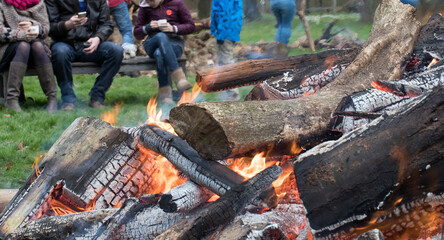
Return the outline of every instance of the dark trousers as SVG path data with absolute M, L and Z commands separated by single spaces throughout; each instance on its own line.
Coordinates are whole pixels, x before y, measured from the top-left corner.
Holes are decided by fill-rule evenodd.
M 52 61 L 54 72 L 58 85 L 61 90 L 62 98 L 62 103 L 74 103 L 76 100 L 76 96 L 73 89 L 72 62 L 95 62 L 101 65 L 99 74 L 89 94 L 91 98 L 101 102 L 105 101 L 105 94 L 111 85 L 114 77 L 118 72 L 123 58 L 123 50 L 121 46 L 112 42 L 102 42 L 94 52 L 90 54 L 85 54 L 82 50 L 84 49 L 76 49 L 70 45 L 62 42 L 56 42 L 51 46 L 52 54 Z
M 168 71 L 173 71 L 178 69 L 179 65 L 177 59 L 179 57 L 182 55 L 184 47 L 184 43 L 182 39 L 169 38 L 165 33 L 160 32 L 153 36 L 148 38 L 143 44 L 145 50 L 148 55 L 156 60 L 156 69 L 160 88 L 169 84 L 168 77 Z

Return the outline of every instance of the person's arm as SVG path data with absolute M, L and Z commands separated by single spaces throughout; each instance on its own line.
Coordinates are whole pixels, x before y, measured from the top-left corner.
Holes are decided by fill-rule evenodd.
M 102 42 L 106 40 L 113 33 L 114 23 L 111 19 L 110 16 L 110 10 L 107 3 L 107 0 L 100 0 L 101 4 L 100 5 L 100 13 L 98 18 L 97 21 L 98 28 L 93 37 L 98 37 L 101 41 Z
M 56 0 L 45 0 L 49 22 L 49 35 L 53 38 L 57 38 L 61 37 L 66 36 L 69 31 L 65 23 L 68 21 L 62 20 L 61 21 L 59 10 L 57 6 Z
M 134 37 L 139 40 L 141 40 L 145 38 L 145 37 L 148 33 L 145 28 L 147 26 L 149 19 L 147 15 L 145 14 L 144 7 L 140 7 L 142 8 L 139 8 L 138 17 L 137 15 L 134 31 Z
M 183 1 L 179 1 L 179 5 L 180 5 L 178 9 L 180 9 L 178 16 L 180 20 L 180 24 L 174 25 L 173 27 L 176 34 L 183 35 L 190 34 L 194 32 L 195 30 L 195 24 L 188 9 Z
M 0 11 L 0 42 L 11 42 L 22 41 L 26 40 L 26 32 L 20 28 L 12 29 L 7 26 L 5 26 L 5 19 L 2 11 Z

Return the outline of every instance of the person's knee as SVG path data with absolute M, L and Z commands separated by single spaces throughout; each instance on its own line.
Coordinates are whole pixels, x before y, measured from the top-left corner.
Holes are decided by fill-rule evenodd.
M 17 53 L 25 54 L 29 54 L 31 47 L 29 43 L 27 42 L 19 42 L 19 43 L 16 50 Z
M 69 46 L 64 44 L 54 44 L 51 49 L 52 53 L 52 58 L 53 62 L 57 63 L 61 63 L 65 61 L 70 59 L 70 54 L 71 56 L 72 52 Z
M 123 60 L 123 48 L 119 45 L 113 42 L 105 42 L 101 44 L 106 44 L 107 51 L 108 55 L 107 57 L 108 57 L 115 60 L 115 61 L 119 62 Z
M 154 37 L 156 39 L 160 41 L 160 42 L 169 41 L 168 36 L 164 33 L 162 32 L 157 33 Z

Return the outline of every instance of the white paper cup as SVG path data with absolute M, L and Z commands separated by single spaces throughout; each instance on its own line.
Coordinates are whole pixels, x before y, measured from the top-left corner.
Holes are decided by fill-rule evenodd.
M 38 34 L 39 32 L 39 26 L 38 25 L 34 25 L 29 27 L 29 32 L 31 33 Z

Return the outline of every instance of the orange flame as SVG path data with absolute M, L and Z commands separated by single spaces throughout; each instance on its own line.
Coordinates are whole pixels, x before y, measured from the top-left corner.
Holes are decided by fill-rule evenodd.
M 197 85 L 199 84 L 195 84 L 192 89 L 191 92 L 192 93 L 187 92 L 183 92 L 181 99 L 179 100 L 177 104 L 178 106 L 184 103 L 189 103 L 194 102 L 196 98 L 197 98 L 201 91 L 201 88 Z
M 102 116 L 102 120 L 111 124 L 111 125 L 115 125 L 116 123 L 116 119 L 119 112 L 120 104 L 118 103 L 116 103 L 113 108 L 113 109 L 109 111 L 105 111 Z
M 430 63 L 427 68 L 428 69 L 438 62 L 438 61 L 435 57 Z
M 139 144 L 138 145 L 139 149 L 142 154 L 141 159 L 147 159 L 147 156 L 151 160 L 154 155 L 155 157 L 154 161 L 156 170 L 151 177 L 155 181 L 151 182 L 149 191 L 144 194 L 162 193 L 166 192 L 174 187 L 184 183 L 187 180 L 179 177 L 179 171 L 164 157 L 150 150 L 145 148 Z
M 38 155 L 36 156 L 32 166 L 33 170 L 34 169 L 36 176 L 37 177 L 39 177 L 41 173 L 41 172 L 38 165 L 39 165 L 39 162 L 41 159 L 45 154 L 40 154 L 42 155 Z

